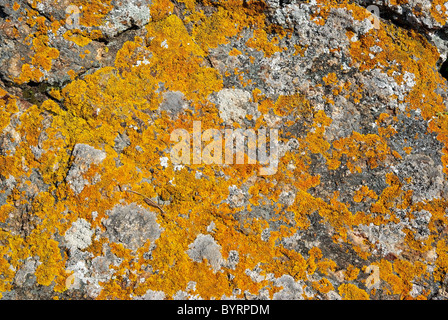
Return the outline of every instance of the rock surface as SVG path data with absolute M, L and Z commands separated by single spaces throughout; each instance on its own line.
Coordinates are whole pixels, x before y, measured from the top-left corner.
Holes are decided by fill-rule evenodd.
M 102 1 L 5 0 L 0 5 L 0 292 L 3 299 L 448 299 L 448 143 L 447 82 L 439 71 L 448 54 L 447 28 L 448 8 L 440 1 L 275 1 L 210 1 L 162 0 Z M 212 136 L 222 136 L 230 129 L 244 129 L 249 141 L 254 132 L 258 156 L 274 145 L 279 151 L 276 162 L 274 149 L 264 155 L 276 163 L 274 172 L 260 170 L 268 164 L 248 162 L 255 158 L 248 143 L 242 165 L 225 156 L 224 144 L 210 144 Z M 172 153 L 178 141 L 171 138 L 173 132 L 189 136 L 186 145 L 192 156 L 182 163 L 173 163 Z M 210 163 L 197 161 L 198 132 L 193 129 L 200 121 L 200 133 L 213 128 L 213 134 L 202 138 L 202 158 L 215 159 Z

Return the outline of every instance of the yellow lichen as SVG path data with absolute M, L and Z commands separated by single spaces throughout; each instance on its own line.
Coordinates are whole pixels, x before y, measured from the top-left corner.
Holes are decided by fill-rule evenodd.
M 338 290 L 340 295 L 342 296 L 343 300 L 369 300 L 369 296 L 364 290 L 360 289 L 356 286 L 354 284 L 348 283 L 347 284 L 343 284 L 339 286 Z

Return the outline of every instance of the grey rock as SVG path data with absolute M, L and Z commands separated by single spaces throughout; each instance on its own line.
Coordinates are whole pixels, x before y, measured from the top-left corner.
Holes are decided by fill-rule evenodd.
M 163 100 L 159 108 L 163 111 L 167 111 L 173 113 L 174 115 L 180 112 L 184 109 L 188 107 L 188 105 L 183 93 L 179 91 L 168 91 L 163 93 Z
M 284 275 L 278 279 L 276 279 L 275 284 L 278 287 L 283 287 L 283 289 L 273 295 L 273 300 L 302 300 L 304 299 L 302 295 L 304 292 L 302 287 L 304 285 L 302 281 L 296 282 L 292 276 L 288 275 Z
M 128 136 L 125 131 L 123 134 L 118 134 L 114 141 L 115 142 L 114 149 L 118 154 L 123 152 L 123 150 L 131 144 L 131 142 L 129 136 Z
M 411 181 L 403 187 L 403 190 L 413 190 L 412 199 L 416 202 L 426 200 L 432 200 L 436 198 L 440 198 L 446 185 L 446 181 L 444 178 L 441 165 L 435 165 L 434 161 L 428 156 L 416 154 L 407 156 L 401 164 L 397 166 L 397 174 L 401 179 L 411 178 Z

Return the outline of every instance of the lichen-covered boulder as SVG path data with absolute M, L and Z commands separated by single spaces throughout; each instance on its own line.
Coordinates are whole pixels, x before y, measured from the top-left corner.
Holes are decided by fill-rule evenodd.
M 448 146 L 447 83 L 440 71 L 448 51 L 445 33 L 446 7 L 436 1 L 256 1 L 230 0 L 200 1 L 91 1 L 7 0 L 0 4 L 0 290 L 3 299 L 448 299 Z

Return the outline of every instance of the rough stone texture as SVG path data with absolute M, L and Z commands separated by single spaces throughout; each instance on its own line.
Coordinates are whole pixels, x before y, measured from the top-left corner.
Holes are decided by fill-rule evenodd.
M 356 2 L 364 6 L 376 5 L 382 10 L 384 15 L 392 15 L 392 19 L 401 23 L 416 27 L 424 27 L 429 30 L 440 29 L 444 27 L 446 23 L 443 18 L 448 16 L 448 8 L 445 4 L 438 1 L 428 2 L 430 1 L 412 0 L 404 2 L 387 1 L 366 1 L 362 0 Z M 384 12 L 387 8 L 388 11 Z
M 0 6 L 0 291 L 3 299 L 329 299 L 448 299 L 448 148 L 447 83 L 439 71 L 448 54 L 447 27 L 448 8 L 440 1 L 278 1 L 174 1 L 99 1 L 5 0 Z M 271 133 L 268 138 L 278 149 L 278 165 L 272 175 L 261 175 L 260 164 L 210 163 L 172 163 L 171 152 L 178 146 L 170 134 L 179 128 L 191 134 L 187 147 L 198 146 L 192 138 L 193 121 L 201 121 L 202 130 L 215 129 L 278 130 L 278 142 Z M 366 9 L 379 8 L 379 25 Z M 72 15 L 79 10 L 79 21 Z

